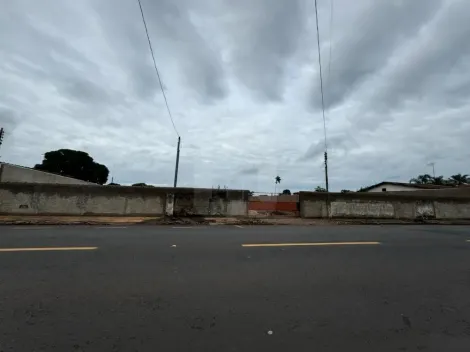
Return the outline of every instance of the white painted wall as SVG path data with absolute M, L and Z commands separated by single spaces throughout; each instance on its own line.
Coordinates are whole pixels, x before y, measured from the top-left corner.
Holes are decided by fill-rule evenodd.
M 383 192 L 382 189 L 385 188 L 387 193 L 388 192 L 409 191 L 437 190 L 435 189 L 426 189 L 410 187 L 401 186 L 390 184 L 383 184 L 383 185 L 376 187 L 372 188 L 366 192 Z
M 331 203 L 331 217 L 360 217 L 383 218 L 393 218 L 395 214 L 394 211 L 394 207 L 392 203 L 380 202 L 349 202 L 335 201 Z

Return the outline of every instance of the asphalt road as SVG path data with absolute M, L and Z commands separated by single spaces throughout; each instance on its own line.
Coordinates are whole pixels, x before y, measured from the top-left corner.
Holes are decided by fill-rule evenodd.
M 151 227 L 106 228 L 92 227 L 0 227 L 0 351 L 242 351 L 470 351 L 470 227 L 407 226 L 251 227 L 216 226 L 191 228 Z M 249 246 L 242 245 L 287 243 L 305 245 Z

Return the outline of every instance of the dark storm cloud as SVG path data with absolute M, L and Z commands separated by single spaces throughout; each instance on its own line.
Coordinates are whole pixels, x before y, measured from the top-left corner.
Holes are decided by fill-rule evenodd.
M 0 127 L 4 127 L 5 131 L 11 132 L 16 125 L 19 121 L 19 117 L 14 111 L 0 106 Z
M 411 38 L 433 17 L 442 4 L 442 0 L 415 0 L 413 1 L 377 1 L 371 2 L 364 12 L 354 21 L 354 25 L 349 30 L 342 32 L 341 36 L 333 48 L 333 57 L 331 63 L 331 75 L 328 80 L 327 90 L 325 94 L 325 104 L 326 108 L 340 104 L 344 101 L 355 88 L 383 68 L 398 47 Z M 314 84 L 310 96 L 314 107 L 319 108 L 321 104 L 321 97 L 319 93 L 319 80 L 317 76 L 313 78 Z
M 191 22 L 189 10 L 184 1 L 178 1 L 162 0 L 158 1 L 142 0 L 142 4 L 157 64 L 162 79 L 170 92 L 172 89 L 165 74 L 175 64 L 181 76 L 192 90 L 203 100 L 220 99 L 226 97 L 227 91 L 224 72 L 219 53 L 212 49 L 199 33 L 197 27 Z M 132 86 L 137 95 L 142 98 L 147 98 L 155 94 L 160 89 L 157 81 L 139 8 L 136 1 L 122 2 L 117 7 L 114 1 L 106 0 L 99 2 L 93 3 L 96 15 L 100 17 L 104 33 L 111 48 L 120 62 L 126 70 Z
M 336 135 L 330 136 L 327 141 L 328 145 L 328 154 L 339 152 L 345 152 L 354 146 L 357 146 L 357 144 L 350 134 L 342 134 L 340 135 Z M 321 139 L 316 142 L 310 145 L 310 146 L 305 153 L 299 160 L 303 161 L 314 159 L 319 157 L 323 157 L 325 150 L 325 143 L 323 139 Z
M 259 167 L 255 166 L 250 167 L 244 168 L 238 172 L 240 173 L 238 174 L 247 175 L 257 175 L 259 172 Z
M 470 70 L 470 45 L 467 39 L 470 37 L 470 23 L 467 18 L 470 11 L 470 3 L 463 1 L 453 1 L 440 8 L 436 15 L 413 41 L 403 48 L 402 57 L 398 56 L 396 62 L 385 68 L 381 78 L 372 94 L 361 101 L 362 108 L 350 115 L 349 120 L 363 130 L 373 131 L 394 119 L 393 112 L 407 111 L 405 106 L 421 104 L 421 119 L 433 114 L 432 109 L 441 108 L 458 108 L 467 102 L 470 95 L 470 76 L 461 74 Z M 465 114 L 461 116 L 457 115 L 452 116 L 454 120 L 465 120 Z
M 470 68 L 470 23 L 469 19 L 470 9 L 470 2 L 464 1 L 454 1 L 444 8 L 440 12 L 429 30 L 431 35 L 423 40 L 417 38 L 416 45 L 412 53 L 399 63 L 393 74 L 393 80 L 386 82 L 385 88 L 373 97 L 373 105 L 384 108 L 397 108 L 401 103 L 415 99 L 421 99 L 426 98 L 434 101 L 438 100 L 448 106 L 461 104 L 461 98 L 470 96 L 470 76 L 460 74 Z
M 80 100 L 85 103 L 94 103 L 99 104 L 105 102 L 110 103 L 111 101 L 110 97 L 106 90 L 103 89 L 96 84 L 90 80 L 85 79 L 76 77 L 74 80 L 69 80 L 62 82 L 61 88 L 63 91 L 63 93 L 75 99 Z
M 98 66 L 60 37 L 46 32 L 32 22 L 28 22 L 23 18 L 14 16 L 3 21 L 3 26 L 17 29 L 14 36 L 2 38 L 2 49 L 15 53 L 8 69 L 12 73 L 26 74 L 31 79 L 53 85 L 58 90 L 59 94 L 63 94 L 72 100 L 76 100 L 85 103 L 101 104 L 112 103 L 113 92 L 112 88 L 99 86 L 103 83 L 100 79 L 100 72 Z M 87 74 L 91 79 L 86 78 Z
M 235 8 L 238 17 L 237 21 L 230 30 L 229 36 L 233 41 L 233 47 L 232 52 L 235 72 L 237 77 L 242 83 L 255 92 L 258 97 L 269 100 L 281 100 L 285 88 L 284 84 L 287 67 L 287 62 L 296 52 L 300 44 L 300 38 L 304 31 L 307 18 L 307 12 L 308 2 L 301 0 L 258 0 L 256 1 L 239 1 Z

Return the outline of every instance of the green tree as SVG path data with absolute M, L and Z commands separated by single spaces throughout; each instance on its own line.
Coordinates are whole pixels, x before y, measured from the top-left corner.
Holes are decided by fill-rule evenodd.
M 348 193 L 353 191 L 351 191 L 346 189 L 342 189 L 344 190 L 341 190 L 341 193 Z
M 432 177 L 431 180 L 431 184 L 436 185 L 446 185 L 447 183 L 447 182 L 444 178 L 444 176 L 439 176 L 435 177 Z
M 136 183 L 131 185 L 133 186 L 131 187 L 153 187 L 155 186 L 149 185 L 148 185 L 145 183 Z
M 315 188 L 315 192 L 327 192 L 326 188 L 320 187 L 322 186 L 318 186 Z
M 283 190 L 281 194 L 284 195 L 291 195 L 291 191 L 288 189 L 284 189 L 286 190 Z
M 49 172 L 78 179 L 89 182 L 104 184 L 107 182 L 109 171 L 107 167 L 94 161 L 86 152 L 67 149 L 58 149 L 60 150 L 51 151 L 44 154 L 44 158 L 41 164 L 36 164 L 33 168 L 42 171 Z
M 410 179 L 410 183 L 421 184 L 432 184 L 433 178 L 433 177 L 428 174 L 423 174 L 425 175 L 420 175 L 415 178 Z
M 465 174 L 463 175 L 459 173 L 460 174 L 453 175 L 449 178 L 448 182 L 452 184 L 455 184 L 460 185 L 466 183 L 470 183 L 469 175 Z

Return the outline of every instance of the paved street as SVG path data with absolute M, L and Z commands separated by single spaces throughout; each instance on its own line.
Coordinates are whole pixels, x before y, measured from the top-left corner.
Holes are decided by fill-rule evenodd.
M 182 228 L 141 226 L 115 227 L 4 227 L 0 228 L 0 351 L 249 351 L 470 351 L 470 227 L 410 226 L 241 227 L 217 226 Z

